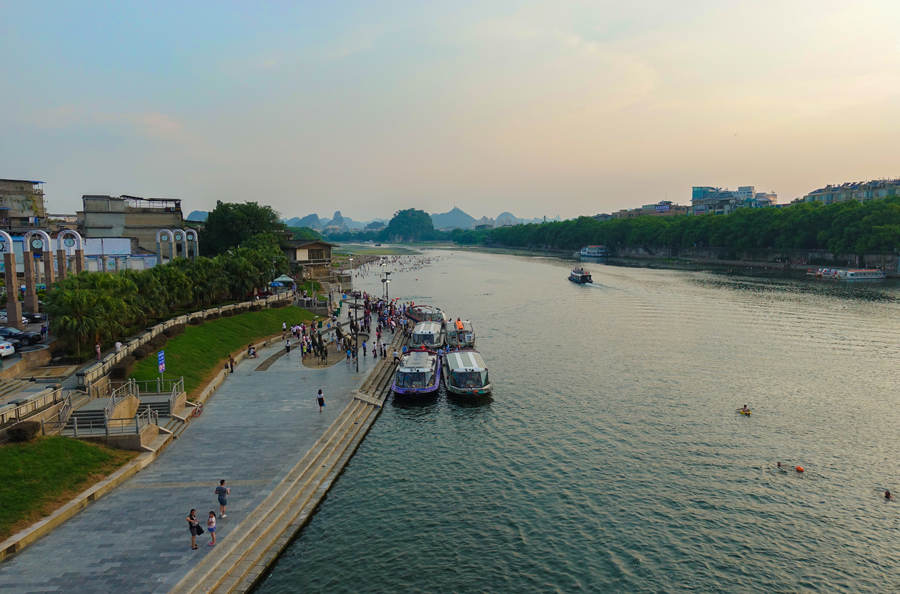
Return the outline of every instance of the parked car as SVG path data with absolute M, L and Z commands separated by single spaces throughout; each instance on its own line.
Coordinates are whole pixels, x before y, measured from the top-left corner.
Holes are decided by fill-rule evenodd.
M 45 314 L 41 313 L 24 312 L 23 310 L 22 314 L 23 322 L 28 323 L 36 323 L 41 322 L 45 320 Z M 0 321 L 3 321 L 4 323 L 7 318 L 7 310 L 3 309 L 4 310 L 0 310 Z
M 18 340 L 21 344 L 21 345 L 30 346 L 37 344 L 41 339 L 40 334 L 35 332 L 24 332 L 12 327 L 0 327 L 0 339 L 8 341 L 12 339 Z
M 15 354 L 16 350 L 13 344 L 7 341 L 0 341 L 0 357 L 6 357 Z
M 5 311 L 0 311 L 0 324 L 7 324 L 8 320 L 7 315 Z M 31 323 L 28 318 L 24 313 L 22 316 L 22 323 L 26 325 Z

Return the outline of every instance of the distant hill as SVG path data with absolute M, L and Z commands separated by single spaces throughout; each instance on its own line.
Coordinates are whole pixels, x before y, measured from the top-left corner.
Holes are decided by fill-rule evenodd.
M 472 228 L 475 218 L 455 206 L 450 212 L 438 214 L 439 213 L 431 214 L 431 216 L 435 229 L 444 229 L 457 228 L 468 229 Z
M 317 214 L 311 214 L 301 218 L 299 217 L 295 217 L 290 219 L 284 220 L 285 224 L 292 227 L 308 227 L 317 230 L 321 230 L 322 226 L 319 218 Z
M 206 221 L 208 217 L 208 212 L 204 211 L 193 211 L 188 214 L 185 220 L 198 221 Z

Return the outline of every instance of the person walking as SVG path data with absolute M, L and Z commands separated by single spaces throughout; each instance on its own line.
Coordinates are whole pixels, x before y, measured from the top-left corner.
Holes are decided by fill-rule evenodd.
M 234 374 L 234 369 L 235 361 L 233 356 L 229 354 L 229 361 L 230 373 Z
M 196 510 L 191 508 L 189 515 L 186 519 L 189 525 L 189 529 L 191 537 L 191 549 L 197 549 L 199 548 L 196 543 L 196 538 L 198 531 L 199 521 L 196 516 Z
M 98 341 L 95 345 L 95 349 L 97 356 L 97 360 L 101 360 L 101 346 L 99 342 Z
M 207 530 L 211 537 L 211 542 L 208 543 L 208 546 L 214 546 L 217 544 L 216 539 L 216 515 L 214 511 L 210 511 L 207 520 Z
M 366 357 L 367 355 L 367 348 L 366 341 L 363 341 L 362 346 L 363 356 Z
M 230 488 L 225 486 L 225 481 L 223 478 L 220 482 L 219 486 L 215 488 L 215 493 L 217 496 L 220 507 L 220 518 L 226 518 L 227 497 L 230 493 Z
M 286 350 L 286 354 L 289 354 L 290 352 L 291 346 L 290 339 L 287 339 L 285 344 Z
M 324 397 L 322 389 L 319 389 L 316 397 L 317 403 L 319 407 L 319 411 L 322 412 L 322 410 L 325 406 L 325 405 Z
M 286 322 L 283 322 L 282 327 L 282 338 L 284 338 L 287 330 Z

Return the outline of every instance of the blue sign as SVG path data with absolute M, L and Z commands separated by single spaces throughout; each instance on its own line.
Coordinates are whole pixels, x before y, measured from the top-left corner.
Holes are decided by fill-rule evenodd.
M 158 352 L 158 357 L 159 373 L 163 373 L 165 370 L 165 359 L 164 350 Z

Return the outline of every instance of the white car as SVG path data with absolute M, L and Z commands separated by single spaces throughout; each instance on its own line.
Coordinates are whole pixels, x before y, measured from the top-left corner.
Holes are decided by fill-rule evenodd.
M 11 343 L 4 341 L 0 341 L 0 357 L 6 357 L 11 355 L 15 353 L 15 349 Z
M 0 312 L 0 325 L 7 325 L 8 323 L 7 314 L 4 312 Z M 27 325 L 31 323 L 28 319 L 23 316 L 22 321 L 23 325 Z

